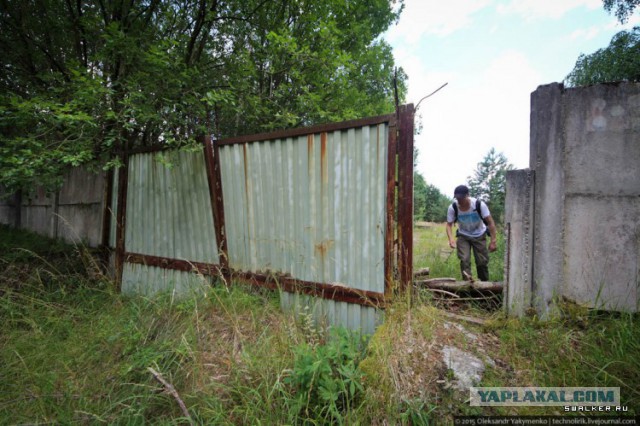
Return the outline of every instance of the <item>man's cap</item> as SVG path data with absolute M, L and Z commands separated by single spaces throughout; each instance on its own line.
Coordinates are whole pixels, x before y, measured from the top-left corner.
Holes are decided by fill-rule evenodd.
M 467 186 L 463 185 L 460 185 L 456 187 L 454 191 L 454 198 L 460 196 L 464 196 L 469 195 L 469 189 Z

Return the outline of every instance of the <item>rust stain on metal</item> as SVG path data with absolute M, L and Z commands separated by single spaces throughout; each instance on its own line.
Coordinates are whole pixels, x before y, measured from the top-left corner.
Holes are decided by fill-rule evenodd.
M 319 243 L 314 245 L 314 252 L 321 257 L 323 262 L 325 257 L 327 253 L 331 248 L 334 244 L 334 240 L 330 239 L 326 240 L 324 240 Z
M 327 132 L 323 132 L 321 135 L 321 180 L 323 184 L 328 183 L 328 165 L 326 156 L 327 154 Z
M 379 166 L 379 160 L 380 154 L 379 156 L 380 146 L 380 139 L 381 135 L 380 130 L 380 126 L 377 126 L 376 129 L 376 170 L 378 170 Z
M 243 155 L 244 173 L 244 177 L 245 193 L 248 197 L 249 190 L 248 179 L 248 170 L 247 151 L 247 143 L 243 144 Z
M 309 134 L 308 136 L 307 134 L 307 142 L 308 168 L 308 172 L 311 179 L 312 177 L 313 169 L 312 164 L 313 166 L 313 154 L 314 140 L 314 136 L 313 134 Z

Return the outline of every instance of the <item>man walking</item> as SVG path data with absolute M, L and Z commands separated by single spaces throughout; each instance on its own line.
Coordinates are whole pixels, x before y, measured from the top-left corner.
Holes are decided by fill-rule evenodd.
M 496 251 L 496 228 L 487 205 L 481 201 L 469 196 L 469 188 L 462 184 L 454 189 L 455 202 L 448 207 L 446 230 L 450 247 L 457 248 L 457 254 L 460 261 L 460 266 L 463 279 L 471 279 L 471 251 L 473 250 L 476 264 L 477 274 L 480 281 L 489 281 L 488 265 L 490 252 Z M 458 222 L 458 228 L 455 241 L 453 237 L 453 226 L 454 222 Z M 488 229 L 490 237 L 490 243 L 487 251 L 486 235 Z

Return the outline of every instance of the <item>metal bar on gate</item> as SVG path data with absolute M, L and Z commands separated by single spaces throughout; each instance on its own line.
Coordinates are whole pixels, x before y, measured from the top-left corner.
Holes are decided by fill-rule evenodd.
M 179 259 L 169 258 L 158 256 L 125 252 L 125 261 L 128 263 L 137 264 L 165 269 L 174 270 L 185 272 L 196 272 L 205 275 L 215 276 L 221 274 L 221 269 L 219 265 L 199 262 L 195 262 Z
M 414 108 L 413 104 L 400 106 L 398 153 L 398 257 L 398 264 L 401 290 L 405 290 L 411 286 L 413 265 L 413 157 Z
M 383 308 L 385 303 L 385 297 L 383 293 L 374 292 L 356 289 L 344 286 L 337 283 L 321 283 L 296 279 L 287 274 L 278 273 L 268 274 L 233 270 L 229 268 L 223 268 L 219 265 L 142 254 L 125 252 L 124 258 L 127 263 L 137 264 L 165 269 L 176 270 L 186 272 L 194 272 L 209 276 L 218 276 L 222 275 L 230 281 L 240 281 L 274 290 L 281 289 L 288 292 L 312 295 L 336 301 Z
M 395 118 L 389 123 L 388 130 L 387 176 L 386 199 L 386 215 L 384 261 L 385 287 L 385 296 L 391 298 L 393 293 L 394 281 L 394 269 L 396 265 L 394 253 L 395 237 L 395 232 L 396 186 L 397 144 L 397 120 Z
M 217 145 L 208 134 L 203 140 L 206 170 L 214 224 L 216 241 L 219 252 L 220 264 L 224 267 L 228 266 L 228 256 L 226 247 L 225 236 L 224 208 L 221 178 L 219 151 Z
M 105 174 L 105 178 L 103 199 L 102 226 L 100 250 L 101 250 L 102 260 L 105 270 L 108 269 L 110 249 L 109 245 L 110 243 L 111 225 L 113 190 L 113 186 L 114 174 L 113 169 L 109 169 Z
M 123 164 L 118 171 L 118 193 L 116 223 L 115 264 L 115 279 L 118 290 L 121 288 L 125 257 L 126 214 L 126 207 L 128 180 L 129 158 L 126 148 L 122 156 L 122 160 Z
M 380 124 L 390 121 L 393 115 L 383 115 L 379 116 L 336 123 L 331 123 L 307 127 L 302 127 L 266 133 L 228 138 L 217 141 L 217 145 L 221 146 L 226 145 L 288 138 L 288 137 L 305 136 L 311 134 L 323 133 L 324 132 L 328 133 L 339 130 L 343 130 L 356 127 L 361 127 Z

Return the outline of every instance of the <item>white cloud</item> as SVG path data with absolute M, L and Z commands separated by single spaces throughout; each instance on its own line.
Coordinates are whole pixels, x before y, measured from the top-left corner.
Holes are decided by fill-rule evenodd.
M 535 90 L 541 79 L 540 75 L 530 63 L 524 54 L 514 50 L 503 52 L 489 63 L 479 75 L 471 77 L 464 74 L 446 76 L 451 78 L 449 86 L 422 104 L 418 112 L 422 115 L 423 132 L 415 138 L 420 154 L 418 168 L 428 182 L 435 185 L 448 195 L 456 185 L 464 182 L 491 147 L 501 152 L 518 168 L 529 167 L 529 133 L 530 93 Z M 437 78 L 444 76 L 433 74 Z
M 498 5 L 497 9 L 499 13 L 506 14 L 515 14 L 527 19 L 547 18 L 558 19 L 568 12 L 579 7 L 584 7 L 591 9 L 602 8 L 602 0 L 512 0 L 508 3 Z
M 476 0 L 449 2 L 430 0 L 407 0 L 399 25 L 388 32 L 386 37 L 394 47 L 395 62 L 409 74 L 407 101 L 415 104 L 446 82 L 448 86 L 422 103 L 417 113 L 421 119 L 422 133 L 414 138 L 419 152 L 418 170 L 430 184 L 434 184 L 449 196 L 456 185 L 463 183 L 491 148 L 504 153 L 517 168 L 526 168 L 529 164 L 529 137 L 530 95 L 541 84 L 553 80 L 558 73 L 556 65 L 566 57 L 577 58 L 580 52 L 608 33 L 612 34 L 632 25 L 639 19 L 635 17 L 624 27 L 618 24 L 615 29 L 606 27 L 616 19 L 604 13 L 601 0 Z M 539 19 L 541 25 L 561 29 L 571 41 L 564 40 L 562 53 L 552 49 L 549 54 L 542 54 L 534 46 L 530 56 L 520 49 L 531 48 L 530 43 L 519 43 L 520 38 L 530 37 L 526 33 L 505 33 L 493 44 L 487 35 L 509 30 L 510 24 L 524 19 Z M 458 31 L 465 31 L 466 44 L 459 44 L 460 37 L 451 37 L 443 40 L 449 50 L 431 48 L 440 41 L 425 38 L 429 36 L 444 37 Z M 456 60 L 471 50 L 482 50 L 485 55 L 470 55 L 467 62 Z M 589 10 L 597 12 L 589 15 L 589 25 L 585 19 Z M 590 21 L 593 16 L 602 16 L 600 21 Z M 475 37 L 482 38 L 483 43 L 474 43 Z M 506 34 L 510 42 L 503 43 Z
M 600 26 L 592 26 L 588 28 L 579 29 L 570 34 L 570 40 L 590 40 L 596 37 L 602 32 L 603 28 Z
M 606 37 L 610 40 L 613 35 L 624 30 L 630 30 L 635 26 L 640 25 L 640 15 L 633 15 L 626 24 L 620 24 L 613 16 L 608 23 L 600 25 L 596 25 L 586 28 L 581 28 L 574 31 L 567 37 L 573 41 L 586 41 L 593 40 L 601 36 Z M 606 47 L 606 45 L 602 45 L 601 47 Z
M 450 2 L 439 0 L 406 0 L 404 10 L 401 15 L 399 24 L 389 29 L 386 39 L 393 41 L 400 39 L 408 43 L 416 43 L 424 34 L 431 34 L 439 36 L 445 36 L 468 26 L 472 23 L 474 14 L 491 4 L 492 0 L 470 0 Z

